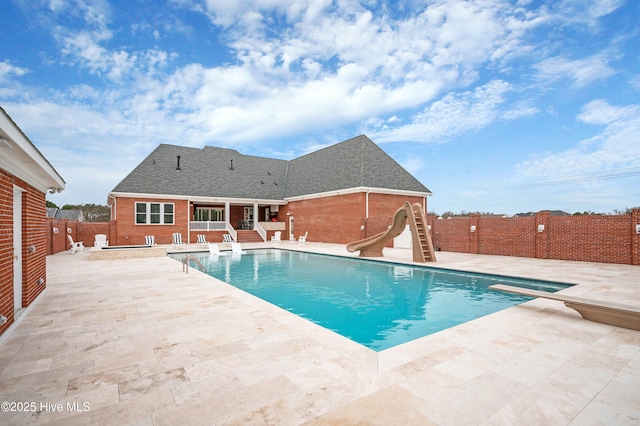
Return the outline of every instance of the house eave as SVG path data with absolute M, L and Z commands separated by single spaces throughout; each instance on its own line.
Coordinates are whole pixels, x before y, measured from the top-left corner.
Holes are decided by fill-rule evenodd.
M 287 197 L 283 200 L 290 202 L 321 198 L 358 193 L 372 193 L 390 195 L 395 195 L 415 197 L 424 197 L 431 196 L 432 192 L 423 192 L 382 188 L 368 187 L 355 187 L 312 194 L 308 194 L 292 197 Z
M 264 205 L 286 205 L 287 201 L 280 199 L 266 199 L 219 197 L 193 196 L 168 194 L 131 193 L 122 192 L 110 192 L 108 198 L 110 200 L 120 197 L 126 198 L 147 199 L 159 199 L 182 200 L 186 200 L 198 203 L 223 204 L 227 203 L 234 204 L 250 205 L 256 203 Z
M 65 189 L 65 182 L 53 167 L 2 108 L 0 108 L 0 168 L 17 177 L 42 192 L 59 192 Z

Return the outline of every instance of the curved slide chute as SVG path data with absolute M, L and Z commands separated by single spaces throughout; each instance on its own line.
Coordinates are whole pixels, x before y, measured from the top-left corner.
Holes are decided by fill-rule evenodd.
M 426 221 L 421 205 L 416 203 L 412 206 L 409 202 L 405 202 L 404 205 L 395 212 L 391 226 L 385 231 L 379 234 L 347 244 L 346 249 L 350 252 L 360 251 L 360 257 L 383 257 L 383 249 L 387 242 L 401 234 L 404 230 L 408 220 L 412 234 L 413 261 L 420 262 L 436 261 L 433 245 L 429 234 L 426 228 Z

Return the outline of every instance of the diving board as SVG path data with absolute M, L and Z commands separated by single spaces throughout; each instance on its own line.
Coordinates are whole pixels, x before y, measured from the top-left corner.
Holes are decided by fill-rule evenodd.
M 585 319 L 596 322 L 640 331 L 640 307 L 616 303 L 554 293 L 501 284 L 496 284 L 488 287 L 494 290 L 498 290 L 527 296 L 550 299 L 564 302 L 566 306 L 577 311 Z

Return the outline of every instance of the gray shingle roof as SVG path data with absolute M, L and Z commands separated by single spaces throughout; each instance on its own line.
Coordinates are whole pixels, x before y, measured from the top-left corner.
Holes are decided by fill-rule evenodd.
M 256 199 L 275 200 L 304 195 L 356 187 L 372 187 L 428 193 L 431 192 L 368 138 L 362 135 L 290 161 L 243 155 L 235 150 L 207 146 L 201 149 L 161 144 L 114 188 L 113 192 Z M 180 170 L 177 170 L 177 156 L 180 156 Z
M 295 159 L 290 162 L 287 180 L 287 186 L 286 197 L 292 197 L 357 187 L 370 187 L 431 193 L 428 189 L 367 137 L 362 135 L 356 137 Z
M 253 156 L 243 155 L 235 150 L 207 146 L 202 149 L 163 144 L 159 146 L 112 190 L 117 192 L 235 198 L 270 199 L 282 199 L 284 194 L 284 179 L 287 161 Z M 177 156 L 180 156 L 180 170 L 177 170 Z M 233 159 L 233 170 L 230 169 Z

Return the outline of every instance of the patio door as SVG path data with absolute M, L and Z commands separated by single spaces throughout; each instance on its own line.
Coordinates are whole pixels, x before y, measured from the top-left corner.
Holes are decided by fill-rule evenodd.
M 19 311 L 22 307 L 23 283 L 22 258 L 22 194 L 24 190 L 14 185 L 13 198 L 13 244 L 14 290 L 14 312 Z

